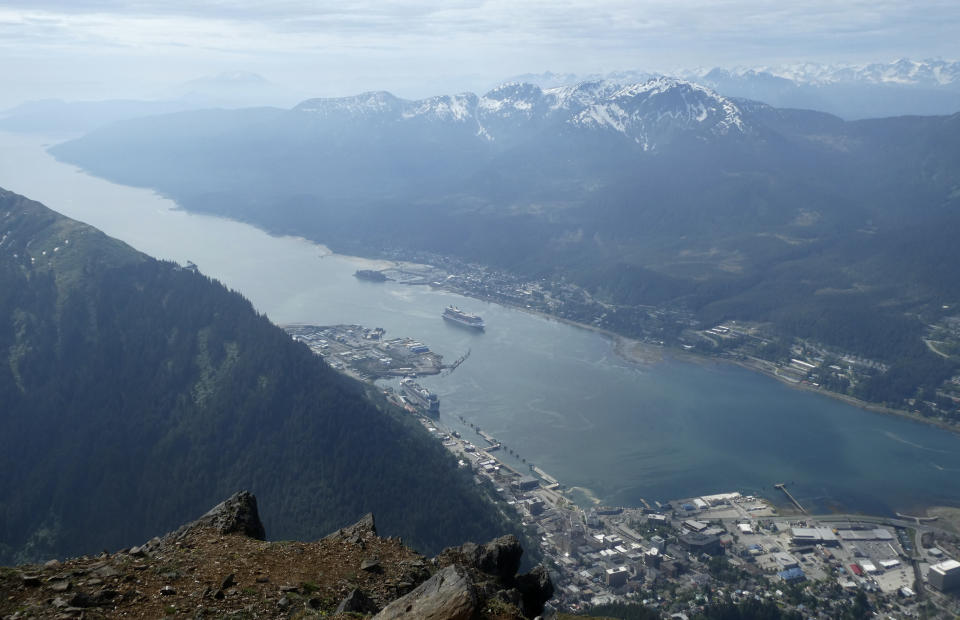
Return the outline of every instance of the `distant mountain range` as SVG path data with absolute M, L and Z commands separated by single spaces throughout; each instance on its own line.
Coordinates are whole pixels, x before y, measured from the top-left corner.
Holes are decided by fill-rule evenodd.
M 810 63 L 765 67 L 682 70 L 671 76 L 640 70 L 632 70 L 586 75 L 559 73 L 524 74 L 510 79 L 507 83 L 536 85 L 545 91 L 543 104 L 555 111 L 576 108 L 577 101 L 594 91 L 610 96 L 633 86 L 659 80 L 663 83 L 680 80 L 699 85 L 727 97 L 759 101 L 775 107 L 824 111 L 848 120 L 906 115 L 951 114 L 960 111 L 960 62 L 939 60 L 913 61 L 902 59 L 887 64 L 837 65 Z M 236 71 L 198 78 L 167 89 L 158 100 L 65 101 L 55 100 L 30 101 L 0 112 L 0 130 L 67 135 L 88 132 L 116 121 L 179 111 L 218 107 L 233 108 L 269 105 L 284 107 L 303 99 L 303 95 L 252 73 Z M 468 109 L 479 118 L 510 102 L 497 103 L 499 97 L 512 97 L 506 89 L 497 86 L 481 99 L 471 95 L 428 98 L 418 103 L 440 114 L 457 115 Z M 386 94 L 372 95 L 384 106 L 402 105 Z M 343 106 L 361 109 L 358 97 L 340 98 Z M 616 117 L 595 117 L 593 121 L 610 125 L 618 122 Z M 409 107 L 405 102 L 403 115 L 417 116 L 426 113 Z M 325 99 L 326 113 L 332 113 L 333 100 Z M 472 110 L 474 98 L 484 109 Z M 591 111 L 579 110 L 589 117 Z
M 817 110 L 837 115 L 848 120 L 905 115 L 951 114 L 960 111 L 960 62 L 935 59 L 916 61 L 899 59 L 890 63 L 845 64 L 798 63 L 789 65 L 685 70 L 676 71 L 675 77 L 701 84 L 727 96 L 752 99 L 777 107 Z M 600 80 L 621 84 L 644 82 L 661 74 L 638 70 L 585 75 L 544 73 L 520 75 L 510 79 L 537 84 L 544 88 Z
M 28 101 L 0 112 L 0 130 L 27 133 L 37 133 L 60 136 L 84 133 L 114 122 L 146 116 L 207 108 L 233 108 L 272 105 L 290 106 L 306 96 L 269 81 L 255 73 L 234 71 L 199 78 L 168 88 L 155 99 L 120 99 L 81 101 L 69 101 L 54 99 Z
M 73 221 L 21 196 L 0 189 L 0 469 L 0 565 L 116 550 L 138 544 L 195 516 L 239 485 L 251 488 L 276 505 L 263 511 L 271 523 L 271 537 L 314 539 L 375 510 L 383 532 L 402 536 L 413 546 L 429 553 L 470 538 L 485 538 L 510 530 L 493 504 L 478 493 L 472 477 L 420 425 L 357 382 L 339 374 L 252 308 L 247 300 L 195 271 L 148 257 L 86 225 Z
M 954 363 L 938 357 L 923 344 L 923 331 L 960 305 L 960 283 L 945 266 L 960 262 L 954 231 L 960 228 L 960 116 L 904 117 L 847 122 L 826 113 L 776 108 L 759 102 L 728 97 L 686 80 L 659 77 L 627 86 L 601 81 L 545 89 L 526 83 L 507 83 L 481 96 L 468 93 L 409 101 L 379 91 L 346 98 L 307 100 L 291 110 L 202 111 L 125 121 L 51 149 L 58 157 L 113 180 L 158 189 L 188 209 L 243 219 L 273 232 L 307 236 L 343 252 L 396 257 L 428 252 L 474 261 L 531 277 L 565 278 L 585 287 L 599 300 L 631 307 L 658 305 L 687 309 L 704 324 L 733 319 L 766 323 L 790 338 L 808 338 L 834 348 L 886 361 L 905 375 L 881 399 L 906 398 L 924 381 L 942 381 Z M 880 399 L 882 394 L 863 387 L 862 397 Z
M 765 74 L 789 80 L 798 85 L 821 85 L 843 83 L 882 84 L 892 84 L 922 88 L 949 88 L 960 91 L 960 62 L 935 59 L 916 61 L 902 58 L 889 63 L 874 63 L 857 65 L 849 64 L 800 63 L 776 66 L 734 69 L 726 72 L 732 75 L 750 75 Z M 704 76 L 716 71 L 725 72 L 716 68 L 708 72 L 694 72 L 683 74 L 691 77 L 698 74 Z
M 50 135 L 76 135 L 122 120 L 181 111 L 198 107 L 183 101 L 106 100 L 96 101 L 65 101 L 57 99 L 48 99 L 27 102 L 0 112 L 0 130 L 27 133 L 38 133 Z
M 550 126 L 563 131 L 596 131 L 617 133 L 640 145 L 645 150 L 655 149 L 659 140 L 670 140 L 673 134 L 692 132 L 721 135 L 745 130 L 740 110 L 733 102 L 699 85 L 670 78 L 656 78 L 645 83 L 622 86 L 605 81 L 582 82 L 572 86 L 541 89 L 534 85 L 522 83 L 504 84 L 479 97 L 470 93 L 411 101 L 399 99 L 386 92 L 373 92 L 345 98 L 308 100 L 295 107 L 293 111 L 313 115 L 325 122 L 355 123 L 360 120 L 377 124 L 390 123 L 413 126 L 424 123 L 440 123 L 473 131 L 476 137 L 490 141 L 516 141 L 523 132 L 540 131 Z

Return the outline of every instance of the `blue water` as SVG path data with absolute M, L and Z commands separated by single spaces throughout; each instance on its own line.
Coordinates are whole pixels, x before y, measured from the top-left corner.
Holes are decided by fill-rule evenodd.
M 530 314 L 421 287 L 359 281 L 351 276 L 356 269 L 371 266 L 368 261 L 333 255 L 325 248 L 291 237 L 273 237 L 241 223 L 179 212 L 171 202 L 145 190 L 118 186 L 86 175 L 47 156 L 40 140 L 0 134 L 0 185 L 43 202 L 62 213 L 87 222 L 151 255 L 180 261 L 193 260 L 205 272 L 244 294 L 275 322 L 354 323 L 386 328 L 389 336 L 417 337 L 451 360 L 471 349 L 471 356 L 452 376 L 423 378 L 421 382 L 441 396 L 441 420 L 465 433 L 472 432 L 459 418 L 479 426 L 568 486 L 586 487 L 606 503 L 634 505 L 642 499 L 663 500 L 735 490 L 784 500 L 771 485 L 785 481 L 799 500 L 811 509 L 876 513 L 917 510 L 932 505 L 960 506 L 960 436 L 899 418 L 868 412 L 817 394 L 792 389 L 772 379 L 733 366 L 681 361 L 668 356 L 654 364 L 631 364 L 614 354 L 610 341 L 601 335 Z M 485 334 L 467 331 L 440 320 L 440 313 L 449 302 L 482 315 L 489 326 Z

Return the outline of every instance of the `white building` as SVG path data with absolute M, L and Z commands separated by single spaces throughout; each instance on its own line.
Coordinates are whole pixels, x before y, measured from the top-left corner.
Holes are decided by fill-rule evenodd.
M 931 585 L 942 591 L 946 591 L 951 590 L 960 586 L 960 562 L 951 559 L 931 566 L 928 575 L 928 580 Z

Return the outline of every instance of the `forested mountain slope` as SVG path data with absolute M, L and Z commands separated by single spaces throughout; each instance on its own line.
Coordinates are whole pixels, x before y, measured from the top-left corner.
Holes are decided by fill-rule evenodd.
M 86 225 L 70 220 L 24 197 L 0 190 L 0 472 L 0 564 L 126 547 L 182 523 L 239 487 L 251 488 L 262 498 L 273 538 L 313 539 L 374 510 L 384 534 L 399 535 L 425 553 L 468 539 L 485 539 L 511 530 L 441 446 L 416 425 L 366 394 L 363 385 L 340 375 L 257 312 L 240 295 L 196 272 L 152 259 Z

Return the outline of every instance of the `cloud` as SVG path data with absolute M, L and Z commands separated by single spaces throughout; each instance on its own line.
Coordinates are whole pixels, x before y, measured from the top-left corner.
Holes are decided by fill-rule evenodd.
M 631 48 L 642 47 L 645 41 L 697 43 L 700 52 L 710 42 L 734 45 L 776 44 L 796 46 L 834 36 L 867 38 L 901 32 L 907 37 L 918 37 L 922 31 L 935 40 L 951 37 L 950 24 L 957 24 L 960 11 L 952 2 L 931 1 L 922 6 L 893 0 L 828 2 L 822 0 L 784 3 L 755 0 L 667 0 L 628 1 L 458 0 L 438 2 L 384 0 L 344 2 L 312 2 L 289 0 L 276 2 L 155 0 L 128 1 L 114 0 L 16 0 L 6 2 L 0 20 L 14 20 L 20 15 L 26 28 L 39 21 L 56 21 L 71 38 L 150 43 L 161 35 L 172 42 L 203 47 L 205 38 L 217 41 L 259 34 L 258 40 L 245 39 L 248 45 L 292 49 L 304 46 L 301 37 L 317 37 L 321 40 L 376 44 L 385 40 L 457 41 L 479 36 L 559 46 L 572 42 Z
M 769 0 L 410 0 L 302 1 L 298 0 L 6 0 L 0 8 L 0 55 L 31 61 L 42 71 L 54 66 L 58 57 L 65 68 L 84 59 L 97 59 L 105 76 L 115 76 L 119 66 L 129 74 L 136 58 L 155 73 L 192 75 L 205 68 L 243 68 L 332 84 L 395 88 L 398 83 L 417 84 L 420 95 L 427 85 L 468 75 L 478 82 L 521 72 L 550 70 L 584 72 L 624 69 L 668 70 L 683 66 L 752 65 L 805 60 L 884 61 L 901 56 L 925 57 L 950 54 L 956 49 L 953 40 L 960 27 L 960 4 L 939 0 L 918 3 L 888 0 L 813 0 L 786 2 Z

